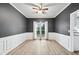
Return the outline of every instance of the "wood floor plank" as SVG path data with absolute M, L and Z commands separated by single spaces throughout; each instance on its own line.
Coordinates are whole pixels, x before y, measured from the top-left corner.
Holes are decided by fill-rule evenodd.
M 16 48 L 12 50 L 12 51 L 7 54 L 8 55 L 76 55 L 78 53 L 73 53 L 68 51 L 58 43 L 54 40 L 29 40 L 24 42 Z

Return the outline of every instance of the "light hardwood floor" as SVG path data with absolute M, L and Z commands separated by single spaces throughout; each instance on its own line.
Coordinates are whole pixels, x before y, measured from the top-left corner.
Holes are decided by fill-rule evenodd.
M 73 55 L 77 53 L 73 53 L 68 51 L 59 44 L 54 40 L 28 40 L 24 42 L 16 48 L 12 50 L 12 51 L 7 54 L 9 55 Z

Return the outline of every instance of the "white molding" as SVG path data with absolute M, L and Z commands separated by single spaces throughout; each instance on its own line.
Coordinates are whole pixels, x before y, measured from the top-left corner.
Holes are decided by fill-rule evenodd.
M 15 48 L 22 43 L 27 40 L 32 40 L 33 38 L 33 33 L 31 32 L 26 32 L 28 33 L 23 33 L 15 35 L 5 37 L 1 38 L 0 39 L 1 44 L 0 42 L 0 48 L 3 48 L 1 49 L 0 50 L 0 54 L 3 55 L 7 54 L 9 52 Z
M 49 32 L 48 35 L 48 39 L 51 40 L 56 40 L 56 33 L 52 32 Z
M 63 8 L 61 10 L 54 18 L 56 17 L 68 7 L 71 3 L 68 4 Z
M 72 52 L 73 52 L 71 48 L 70 49 L 71 45 L 71 37 L 67 35 L 56 33 L 56 38 L 57 36 L 56 40 L 59 44 L 69 51 Z
M 31 39 L 32 41 L 33 37 L 33 32 L 28 32 L 20 34 L 19 34 L 6 37 L 0 38 L 0 41 L 3 42 L 4 41 L 3 45 L 0 45 L 0 47 L 4 47 L 4 50 L 3 48 L 4 51 L 0 51 L 0 52 L 4 52 L 1 54 L 6 54 L 11 51 L 11 50 L 15 48 L 19 45 L 25 41 L 29 39 L 30 40 Z M 70 36 L 65 35 L 53 32 L 48 32 L 48 39 L 51 40 L 56 40 L 59 44 L 60 42 L 60 46 L 61 45 L 65 48 L 70 51 L 72 52 L 74 52 L 70 50 L 72 49 L 68 48 L 70 47 L 69 43 L 72 42 L 70 40 Z M 4 44 L 5 46 L 3 46 Z M 52 36 L 53 36 L 53 37 L 52 38 Z M 7 44 L 8 45 L 6 45 L 6 44 Z M 11 44 L 13 45 L 10 45 Z M 10 48 L 11 48 L 11 49 L 10 50 Z
M 12 3 L 8 3 L 12 6 L 23 15 L 27 18 L 16 6 Z
M 16 7 L 13 3 L 8 3 L 11 5 L 18 11 L 27 18 L 29 18 L 25 15 L 24 14 L 24 13 L 20 11 L 20 9 Z M 54 18 L 58 16 L 61 12 L 67 8 L 71 3 L 69 3 L 63 8 L 62 8 L 60 12 L 54 17 L 50 17 L 50 18 Z M 37 16 L 37 18 L 38 18 L 38 17 Z

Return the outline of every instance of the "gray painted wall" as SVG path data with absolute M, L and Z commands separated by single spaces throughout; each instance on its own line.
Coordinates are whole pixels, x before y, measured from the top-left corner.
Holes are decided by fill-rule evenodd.
M 26 27 L 27 23 L 27 19 L 20 13 L 14 8 L 9 4 L 7 3 L 0 3 L 0 37 L 5 37 L 6 36 L 18 34 L 26 32 L 27 30 L 26 31 L 27 25 Z
M 18 34 L 26 32 L 33 32 L 33 21 L 48 21 L 48 31 L 51 32 L 55 32 L 67 35 L 69 35 L 68 31 L 70 28 L 70 13 L 71 13 L 77 10 L 78 8 L 79 10 L 79 3 L 73 3 L 68 7 L 54 19 L 55 18 L 30 18 L 28 19 L 26 18 L 19 12 L 9 4 L 7 3 L 0 3 L 0 37 L 5 37 L 6 36 Z
M 55 22 L 54 24 L 54 19 L 50 18 L 28 18 L 28 19 L 25 17 L 19 12 L 9 4 L 7 3 L 0 3 L 0 37 L 11 36 L 9 35 L 14 35 L 26 32 L 33 32 L 33 21 L 48 21 L 48 31 L 50 32 L 54 32 L 55 31 L 54 28 Z
M 70 5 L 61 13 L 55 18 L 56 22 L 55 20 L 55 32 L 62 34 L 69 35 L 70 35 L 68 32 L 68 31 L 70 28 L 70 13 L 71 13 L 77 10 L 78 8 L 79 10 L 79 3 L 73 3 Z
M 27 24 L 28 22 L 27 28 L 27 32 L 33 32 L 33 21 L 48 21 L 48 32 L 54 32 L 55 30 L 54 29 L 55 23 L 53 18 L 29 18 Z

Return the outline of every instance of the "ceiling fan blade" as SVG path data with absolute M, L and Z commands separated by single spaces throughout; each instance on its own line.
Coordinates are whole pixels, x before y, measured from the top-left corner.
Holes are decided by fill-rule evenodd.
M 41 10 L 48 10 L 48 8 L 44 8 Z
M 31 3 L 23 3 L 26 5 L 36 7 L 40 7 L 38 5 Z
M 31 9 L 40 10 L 37 8 L 33 8 Z

